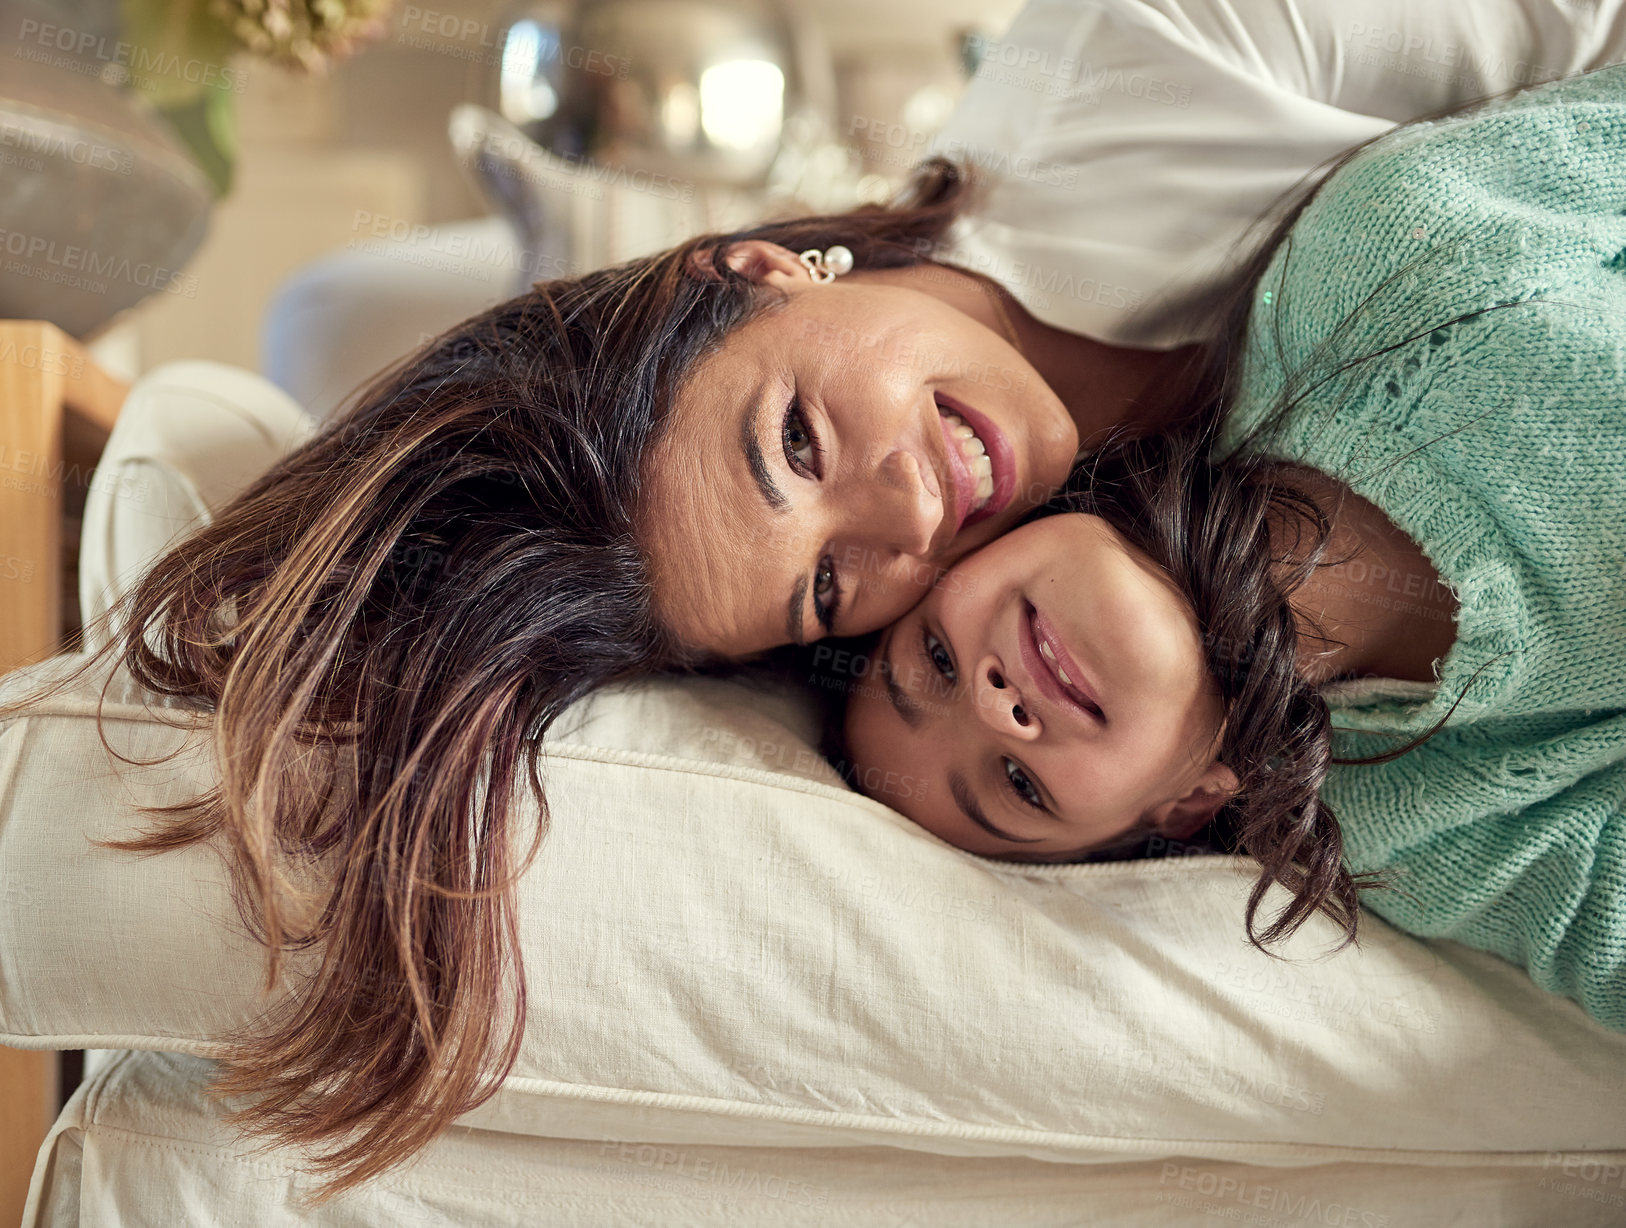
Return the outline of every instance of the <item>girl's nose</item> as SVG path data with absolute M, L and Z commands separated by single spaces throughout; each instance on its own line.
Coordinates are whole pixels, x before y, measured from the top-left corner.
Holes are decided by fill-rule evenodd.
M 996 657 L 988 656 L 978 663 L 973 678 L 972 694 L 978 715 L 989 729 L 1001 736 L 1021 741 L 1034 741 L 1042 734 L 1042 727 L 1037 717 L 1026 708 L 1021 692 L 1006 675 Z

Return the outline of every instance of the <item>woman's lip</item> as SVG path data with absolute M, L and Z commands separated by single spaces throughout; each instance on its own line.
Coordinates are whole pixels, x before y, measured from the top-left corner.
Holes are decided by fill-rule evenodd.
M 944 445 L 946 475 L 952 502 L 947 508 L 954 517 L 954 532 L 956 536 L 967 522 L 971 506 L 974 501 L 975 485 L 957 442 L 951 434 L 949 424 L 940 409 L 938 419 Z
M 1000 428 L 985 415 L 953 397 L 939 393 L 937 399 L 942 406 L 965 420 L 983 443 L 991 463 L 993 491 L 985 505 L 963 520 L 962 527 L 975 524 L 998 514 L 1009 505 L 1018 484 L 1014 449 Z
M 1020 629 L 1019 646 L 1025 666 L 1039 688 L 1054 701 L 1069 707 L 1093 721 L 1101 721 L 1099 696 L 1088 683 L 1050 624 L 1031 602 L 1024 600 Z M 1045 657 L 1040 648 L 1041 643 L 1047 644 L 1056 658 L 1054 664 Z M 1065 671 L 1072 681 L 1064 684 L 1057 671 Z

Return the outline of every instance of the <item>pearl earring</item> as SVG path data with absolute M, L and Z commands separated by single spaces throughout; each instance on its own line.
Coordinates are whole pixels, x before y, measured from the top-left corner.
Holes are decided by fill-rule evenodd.
M 810 276 L 815 282 L 824 283 L 850 271 L 853 266 L 853 255 L 846 246 L 834 245 L 825 250 L 811 249 L 802 252 L 799 257 L 800 263 L 807 268 Z

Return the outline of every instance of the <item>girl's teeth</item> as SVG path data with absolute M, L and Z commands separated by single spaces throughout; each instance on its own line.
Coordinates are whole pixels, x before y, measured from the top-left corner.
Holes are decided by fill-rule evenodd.
M 1064 669 L 1057 664 L 1054 652 L 1046 641 L 1040 640 L 1038 645 L 1041 655 L 1054 666 L 1057 676 L 1064 685 L 1073 685 Z

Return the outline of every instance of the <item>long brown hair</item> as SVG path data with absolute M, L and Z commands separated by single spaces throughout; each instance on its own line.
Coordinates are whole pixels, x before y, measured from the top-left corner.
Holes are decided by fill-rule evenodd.
M 699 237 L 647 258 L 543 284 L 446 332 L 380 376 L 315 438 L 285 458 L 153 566 L 120 606 L 111 651 L 146 690 L 181 700 L 212 728 L 221 769 L 217 788 L 185 805 L 153 809 L 156 820 L 143 834 L 107 846 L 149 854 L 210 840 L 226 854 L 242 919 L 268 949 L 267 990 L 276 985 L 288 952 L 308 950 L 312 965 L 255 1025 L 230 1038 L 211 1090 L 248 1100 L 230 1119 L 246 1132 L 309 1150 L 322 1201 L 405 1160 L 498 1090 L 518 1055 L 527 1010 L 512 887 L 536 853 L 548 823 L 539 762 L 543 734 L 567 706 L 604 683 L 699 664 L 657 621 L 634 529 L 644 465 L 687 372 L 771 299 L 720 260 L 732 241 L 761 238 L 795 250 L 845 244 L 858 268 L 905 267 L 929 258 L 970 198 L 970 172 L 940 159 L 922 165 L 898 202 Z M 522 772 L 538 799 L 540 820 L 525 840 L 513 828 Z M 696 276 L 690 261 L 709 254 L 714 277 Z
M 1344 864 L 1342 835 L 1336 817 L 1318 793 L 1333 759 L 1331 712 L 1317 689 L 1296 668 L 1300 631 L 1290 595 L 1323 560 L 1332 522 L 1327 512 L 1293 480 L 1291 469 L 1264 457 L 1211 458 L 1212 431 L 1195 422 L 1169 433 L 1116 441 L 1075 469 L 1064 489 L 1036 515 L 1082 513 L 1101 517 L 1160 568 L 1193 607 L 1208 674 L 1218 691 L 1224 718 L 1216 757 L 1236 774 L 1240 789 L 1216 817 L 1209 836 L 1217 846 L 1247 853 L 1261 868 L 1246 905 L 1245 924 L 1251 941 L 1261 946 L 1288 936 L 1318 911 L 1327 915 L 1351 942 L 1358 932 L 1358 891 L 1377 882 L 1370 876 L 1354 876 Z M 1273 884 L 1288 896 L 1269 924 L 1260 925 L 1259 910 Z

